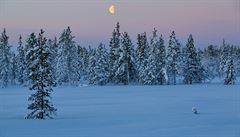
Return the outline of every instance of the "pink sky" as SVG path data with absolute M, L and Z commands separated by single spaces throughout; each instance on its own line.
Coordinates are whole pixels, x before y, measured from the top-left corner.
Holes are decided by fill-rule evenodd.
M 164 35 L 165 41 L 168 40 L 169 35 L 172 30 L 174 30 L 183 46 L 189 34 L 192 33 L 198 47 L 205 47 L 210 44 L 216 45 L 221 43 L 222 39 L 225 38 L 228 43 L 240 45 L 240 0 L 145 0 L 100 0 L 28 0 L 21 1 L 17 0 L 0 0 L 0 27 L 1 31 L 5 27 L 10 37 L 10 44 L 16 44 L 19 35 L 22 34 L 25 39 L 30 32 L 38 32 L 41 28 L 45 29 L 48 37 L 58 36 L 62 30 L 68 26 L 71 26 L 73 32 L 76 37 L 76 41 L 82 45 L 96 45 L 100 42 L 107 44 L 113 29 L 117 21 L 119 21 L 121 26 L 121 32 L 126 31 L 130 33 L 134 42 L 137 34 L 146 31 L 150 36 L 150 34 L 154 27 L 158 29 L 160 33 Z M 108 14 L 107 8 L 112 4 L 116 5 L 116 14 L 114 15 Z

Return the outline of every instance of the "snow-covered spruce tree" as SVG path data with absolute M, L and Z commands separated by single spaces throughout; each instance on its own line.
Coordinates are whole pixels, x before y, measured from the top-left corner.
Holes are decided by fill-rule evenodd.
M 77 67 L 78 64 L 77 59 L 78 58 L 77 53 L 77 49 L 75 45 L 74 36 L 72 36 L 71 31 L 69 26 L 66 30 L 64 30 L 59 39 L 58 48 L 59 46 L 58 52 L 57 71 L 57 84 L 62 85 L 69 85 L 67 84 L 73 85 L 77 85 L 80 79 L 79 78 Z
M 37 39 L 34 33 L 31 33 L 27 39 L 26 41 L 26 45 L 24 50 L 25 52 L 25 68 L 23 73 L 24 79 L 23 77 L 24 81 L 24 86 L 27 86 L 31 84 L 31 80 L 29 78 L 30 73 L 31 69 L 31 66 L 33 62 L 32 62 L 30 58 L 33 54 L 34 49 L 35 45 L 36 47 Z
M 79 78 L 77 78 L 81 81 L 83 79 L 84 73 L 84 61 L 82 57 L 82 51 L 83 51 L 81 46 L 79 45 L 77 45 L 77 59 L 76 57 L 77 61 L 77 70 Z
M 109 54 L 108 56 L 107 49 L 103 45 L 101 42 L 100 45 L 98 47 L 96 54 L 96 58 L 95 75 L 95 83 L 98 85 L 106 85 L 108 83 L 109 73 L 109 66 L 108 62 L 109 64 L 108 58 Z
M 166 82 L 165 73 L 165 63 L 166 53 L 165 49 L 164 42 L 162 35 L 159 38 L 157 35 L 157 31 L 158 30 L 154 29 L 152 38 L 151 39 L 151 45 L 153 48 L 153 53 L 152 53 L 155 57 L 154 56 L 155 60 L 153 63 L 155 62 L 156 68 L 155 80 L 154 80 L 156 85 L 161 85 L 165 83 Z
M 122 35 L 121 46 L 124 47 L 125 47 L 126 53 L 126 58 L 128 66 L 129 76 L 129 82 L 133 82 L 137 81 L 137 72 L 136 57 L 134 47 L 134 45 L 133 45 L 129 35 L 127 32 L 124 32 Z
M 138 34 L 137 40 L 136 57 L 137 71 L 138 77 L 137 75 L 139 83 L 144 83 L 144 80 L 143 80 L 145 76 L 144 77 L 145 73 L 145 71 L 144 73 L 146 66 L 147 68 L 147 59 L 149 55 L 149 46 L 146 33 L 141 33 L 143 34 Z
M 12 59 L 11 57 L 11 71 L 12 69 L 11 76 L 11 84 L 14 85 L 16 84 L 17 78 L 17 67 L 16 56 L 14 52 L 12 52 L 11 55 Z
M 87 48 L 83 47 L 82 48 L 81 57 L 83 65 L 83 79 L 86 80 L 87 78 L 87 76 L 89 68 L 89 63 L 88 65 L 89 61 L 89 52 Z
M 159 45 L 157 57 L 157 78 L 158 84 L 162 85 L 166 83 L 167 79 L 166 70 L 166 48 L 165 48 L 163 36 L 161 35 L 159 39 Z
M 88 80 L 88 73 L 89 69 L 88 65 L 89 61 L 89 56 L 88 49 L 85 47 L 81 47 L 79 44 L 77 47 L 78 61 L 78 65 L 79 71 L 78 71 L 80 75 L 82 80 Z
M 192 36 L 193 35 L 190 35 L 187 42 L 186 47 L 186 54 L 185 52 L 186 58 L 186 63 L 184 67 L 184 83 L 186 84 L 190 84 L 202 82 L 202 81 L 204 78 L 204 70 L 201 64 L 200 58 L 198 58 L 197 52 L 195 47 L 194 44 L 194 40 Z
M 141 82 L 142 84 L 147 85 L 156 85 L 157 79 L 156 81 L 157 66 L 155 60 L 156 62 L 156 57 L 154 52 L 155 48 L 154 47 L 150 47 L 150 52 L 148 53 L 150 53 L 146 61 L 145 61 L 147 65 L 145 67 L 143 70 L 143 71 L 140 76 L 142 77 Z
M 57 39 L 55 36 L 54 40 L 48 39 L 47 44 L 46 44 L 49 48 L 51 53 L 50 55 L 51 69 L 52 75 L 54 79 L 54 81 L 57 81 L 57 72 L 56 74 L 57 70 L 57 65 L 58 57 L 57 59 L 58 55 L 58 48 Z
M 119 60 L 120 54 L 119 56 L 120 44 L 120 35 L 121 37 L 120 29 L 120 25 L 118 21 L 116 27 L 114 30 L 112 34 L 112 39 L 111 37 L 109 47 L 110 47 L 109 58 L 109 69 L 110 73 L 109 78 L 110 82 L 116 83 L 113 79 L 117 70 L 116 69 L 117 67 L 115 66 L 117 61 Z
M 133 45 L 130 39 L 130 37 L 127 32 L 124 32 L 122 35 L 121 43 L 119 53 L 120 56 L 116 62 L 115 65 L 116 69 L 115 67 L 116 72 L 114 78 L 113 77 L 114 82 L 118 84 L 122 84 L 126 85 L 130 83 L 128 82 L 135 81 L 136 77 L 136 68 L 134 62 L 135 62 L 134 49 Z
M 83 69 L 83 78 L 86 79 L 87 79 L 87 76 L 89 68 L 89 63 L 88 65 L 89 61 L 89 52 L 87 48 L 83 47 L 82 51 L 83 49 L 82 55 Z
M 32 81 L 32 83 L 30 89 L 31 90 L 35 91 L 35 93 L 31 95 L 28 99 L 31 103 L 29 104 L 28 109 L 30 112 L 26 117 L 26 119 L 42 119 L 53 118 L 53 117 L 56 113 L 57 109 L 53 107 L 53 105 L 51 102 L 51 97 L 52 87 L 54 83 L 54 81 L 51 73 L 50 54 L 51 54 L 50 50 L 46 45 L 46 39 L 43 35 L 44 31 L 42 30 L 41 30 L 35 46 L 33 49 L 33 52 L 29 58 L 32 62 L 30 66 L 30 73 L 29 77 Z
M 89 67 L 88 76 L 89 84 L 97 85 L 95 84 L 97 84 L 96 71 L 96 65 L 97 61 L 96 54 L 96 50 L 94 49 L 90 49 L 89 53 L 90 51 L 89 58 Z
M 202 80 L 197 82 L 199 83 L 200 82 L 205 82 L 208 78 L 209 80 L 209 76 L 205 68 L 204 67 L 202 62 L 204 61 L 202 61 L 203 55 L 203 51 L 200 49 L 198 49 L 197 52 L 197 61 L 198 65 L 196 65 L 200 67 L 198 68 L 200 73 L 199 74 L 201 75 L 199 75 L 201 79 Z
M 0 37 L 0 86 L 2 87 L 6 87 L 10 84 L 11 80 L 12 69 L 11 58 L 11 54 L 10 47 L 8 43 L 8 40 L 9 38 L 6 33 L 6 30 L 4 29 Z
M 147 57 L 146 64 L 147 62 L 146 68 L 145 66 L 142 76 L 143 74 L 142 78 L 143 77 L 142 81 L 143 83 L 141 84 L 148 85 L 156 85 L 157 83 L 157 54 L 159 51 L 159 43 L 157 35 L 157 31 L 154 27 L 153 35 L 150 42 L 149 53 L 148 52 L 149 56 Z
M 177 76 L 179 73 L 180 67 L 179 69 L 179 64 L 178 64 L 180 61 L 180 44 L 176 38 L 174 30 L 171 34 L 168 47 L 167 48 L 167 57 L 166 55 L 167 63 L 167 70 L 168 80 L 168 84 L 174 84 L 174 85 L 176 84 L 176 80 Z
M 235 84 L 236 76 L 234 66 L 233 61 L 231 58 L 229 62 L 228 61 L 228 66 L 226 72 L 225 71 L 226 75 L 226 76 L 224 80 L 224 84 L 227 85 L 231 85 Z
M 225 72 L 226 72 L 227 66 L 226 66 L 228 59 L 230 50 L 230 46 L 226 44 L 226 43 L 224 39 L 223 42 L 220 48 L 220 57 L 219 72 L 219 76 L 222 77 L 223 77 Z
M 203 54 L 204 54 L 203 57 L 202 62 L 207 74 L 209 79 L 211 80 L 219 76 L 219 65 L 220 61 L 219 56 L 219 48 L 218 50 L 217 46 L 209 45 L 211 46 L 208 46 L 206 50 L 205 50 Z
M 147 64 L 144 70 L 143 76 L 143 83 L 141 84 L 150 85 L 161 85 L 165 83 L 166 82 L 165 75 L 165 55 L 166 57 L 165 50 L 164 41 L 162 36 L 160 37 L 157 36 L 157 31 L 158 30 L 154 29 L 152 39 L 151 37 L 150 50 L 149 55 L 147 59 Z
M 141 67 L 141 65 L 144 61 L 146 59 L 148 52 L 147 54 L 148 44 L 146 34 L 147 33 L 142 33 L 144 34 L 138 34 L 137 38 L 137 42 L 136 55 L 136 61 L 139 67 L 140 65 Z
M 17 49 L 16 61 L 17 67 L 16 76 L 17 74 L 17 81 L 18 81 L 20 85 L 23 85 L 24 83 L 24 79 L 25 81 L 24 76 L 24 71 L 26 68 L 25 57 L 25 53 L 22 41 L 22 37 L 20 35 Z

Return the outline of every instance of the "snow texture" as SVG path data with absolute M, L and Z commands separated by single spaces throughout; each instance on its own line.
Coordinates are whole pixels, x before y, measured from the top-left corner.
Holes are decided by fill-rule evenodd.
M 240 137 L 240 85 L 235 85 L 227 86 L 220 84 L 161 86 L 95 86 L 69 87 L 55 88 L 52 95 L 55 105 L 58 109 L 58 115 L 55 119 L 49 120 L 28 120 L 24 119 L 27 109 L 27 99 L 30 92 L 27 88 L 15 87 L 11 87 L 0 89 L 0 137 Z M 196 107 L 200 112 L 198 115 L 192 114 L 192 107 Z

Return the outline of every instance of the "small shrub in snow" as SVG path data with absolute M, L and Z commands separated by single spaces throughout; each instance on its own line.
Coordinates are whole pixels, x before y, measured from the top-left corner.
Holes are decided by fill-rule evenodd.
M 194 106 L 192 109 L 193 114 L 199 114 L 196 108 Z

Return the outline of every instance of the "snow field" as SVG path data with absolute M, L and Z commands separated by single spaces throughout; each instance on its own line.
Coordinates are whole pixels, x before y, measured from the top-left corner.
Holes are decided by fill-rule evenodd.
M 0 137 L 240 137 L 240 85 L 226 86 L 217 84 L 207 85 L 191 85 L 163 86 L 97 86 L 69 87 L 55 88 L 52 95 L 54 106 L 58 109 L 56 118 L 51 120 L 29 120 L 23 118 L 27 113 L 28 97 L 32 92 L 25 88 L 17 87 L 11 87 L 4 89 L 0 89 Z M 191 110 L 195 105 L 200 115 L 194 115 Z

